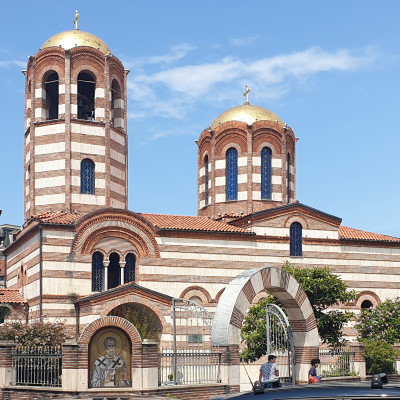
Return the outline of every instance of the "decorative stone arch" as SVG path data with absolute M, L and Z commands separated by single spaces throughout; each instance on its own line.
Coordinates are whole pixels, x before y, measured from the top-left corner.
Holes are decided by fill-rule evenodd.
M 371 291 L 363 291 L 359 293 L 357 299 L 355 303 L 356 308 L 361 309 L 361 307 L 362 303 L 366 300 L 370 301 L 374 307 L 380 303 L 381 301 L 378 295 L 375 293 Z
M 130 211 L 114 209 L 103 209 L 91 213 L 80 219 L 76 227 L 76 233 L 72 247 L 71 254 L 91 254 L 94 248 L 98 248 L 97 243 L 105 237 L 115 237 L 123 239 L 131 243 L 133 247 L 137 250 L 136 254 L 140 257 L 160 257 L 160 252 L 155 237 L 156 232 L 154 226 L 147 220 L 143 217 Z
M 89 365 L 89 346 L 94 335 L 102 328 L 111 327 L 118 328 L 126 334 L 130 340 L 131 344 L 131 365 L 141 368 L 142 364 L 142 341 L 140 335 L 134 325 L 125 319 L 117 316 L 107 316 L 98 319 L 89 324 L 83 331 L 78 340 L 79 350 L 78 359 L 80 368 L 88 369 Z
M 210 295 L 208 291 L 205 289 L 199 286 L 190 286 L 183 291 L 179 297 L 182 298 L 186 299 L 190 299 L 191 297 L 196 296 L 200 298 L 202 302 L 202 305 L 205 305 L 209 304 L 212 300 Z
M 297 222 L 301 224 L 303 229 L 308 229 L 308 224 L 306 219 L 299 215 L 291 215 L 293 216 L 289 216 L 284 223 L 284 226 L 287 228 L 291 228 L 289 227 L 293 224 L 291 223 Z
M 225 288 L 221 288 L 223 289 L 219 290 L 215 297 L 215 302 L 217 302 L 218 303 L 222 295 L 225 290 Z
M 294 337 L 295 371 L 296 381 L 306 382 L 308 378 L 308 372 L 310 360 L 318 356 L 319 340 L 316 320 L 310 303 L 304 291 L 292 276 L 281 268 L 266 266 L 262 268 L 245 271 L 233 279 L 222 294 L 215 313 L 211 336 L 211 345 L 224 347 L 239 346 L 240 340 L 240 331 L 243 320 L 254 298 L 260 291 L 267 290 L 281 301 L 288 315 Z M 228 373 L 234 380 L 235 373 Z M 233 380 L 230 384 L 234 384 Z

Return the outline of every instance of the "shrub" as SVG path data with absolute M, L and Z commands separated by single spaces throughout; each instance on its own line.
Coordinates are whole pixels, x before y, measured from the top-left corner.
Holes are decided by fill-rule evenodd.
M 0 340 L 12 340 L 14 343 L 25 346 L 50 346 L 61 345 L 68 338 L 63 323 L 59 322 L 54 323 L 42 321 L 34 321 L 27 324 L 27 323 L 20 321 L 12 321 L 0 325 Z
M 380 373 L 384 372 L 388 374 L 395 373 L 395 363 L 396 359 L 399 355 L 399 352 L 392 347 L 392 345 L 386 342 L 375 340 L 364 340 L 363 342 L 365 346 L 365 353 L 367 374 L 373 374 Z

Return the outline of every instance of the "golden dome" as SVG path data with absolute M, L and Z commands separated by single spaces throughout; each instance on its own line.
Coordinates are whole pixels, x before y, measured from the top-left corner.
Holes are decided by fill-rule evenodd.
M 243 104 L 245 105 L 238 106 L 230 109 L 224 112 L 213 121 L 210 126 L 210 129 L 213 130 L 220 124 L 230 121 L 241 121 L 246 123 L 251 126 L 254 122 L 262 120 L 272 121 L 276 122 L 282 126 L 284 126 L 284 124 L 280 118 L 274 113 L 269 110 L 259 106 L 251 105 L 248 103 Z
M 111 56 L 111 52 L 107 45 L 99 38 L 92 34 L 78 30 L 77 28 L 73 30 L 67 31 L 59 33 L 51 37 L 42 45 L 41 49 L 52 47 L 61 47 L 66 50 L 76 47 L 81 46 L 85 46 L 94 48 L 100 50 L 104 55 L 110 54 Z

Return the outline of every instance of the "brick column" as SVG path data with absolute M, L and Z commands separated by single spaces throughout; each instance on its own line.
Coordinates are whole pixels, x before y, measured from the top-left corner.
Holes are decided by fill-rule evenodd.
M 143 359 L 143 365 L 141 369 L 142 375 L 141 386 L 143 389 L 156 388 L 158 387 L 158 342 L 154 340 L 148 339 L 143 339 L 142 345 Z M 133 383 L 133 388 L 137 385 Z M 131 379 L 133 380 L 133 375 Z
M 354 366 L 355 370 L 362 380 L 366 378 L 366 371 L 365 350 L 365 346 L 361 343 L 355 342 L 351 342 L 349 346 L 350 347 L 350 351 L 355 353 L 354 358 Z
M 88 372 L 87 368 L 83 369 L 79 367 L 79 359 L 78 355 L 79 351 L 79 344 L 72 340 L 67 340 L 62 347 L 62 386 L 63 390 L 74 391 L 80 391 L 87 390 L 88 386 Z
M 12 349 L 15 345 L 14 341 L 0 341 L 0 388 L 3 388 L 12 385 L 13 381 L 12 358 L 11 359 Z
M 239 349 L 239 345 L 232 344 L 227 346 L 213 346 L 211 351 L 221 353 L 221 383 L 230 386 L 231 390 L 236 391 L 240 386 L 240 364 Z

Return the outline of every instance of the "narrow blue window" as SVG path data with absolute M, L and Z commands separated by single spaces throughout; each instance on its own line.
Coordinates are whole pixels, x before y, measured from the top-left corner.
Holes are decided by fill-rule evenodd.
M 81 193 L 86 194 L 94 194 L 95 188 L 95 165 L 93 161 L 89 159 L 85 159 L 81 161 Z
M 238 154 L 236 148 L 229 148 L 226 154 L 226 198 L 229 202 L 229 200 L 237 200 L 238 194 Z
M 103 255 L 99 252 L 95 252 L 92 256 L 92 291 L 102 291 L 103 289 L 104 272 L 103 261 Z
M 209 163 L 208 156 L 205 156 L 204 162 L 205 174 L 205 205 L 207 206 L 209 203 Z
M 272 159 L 272 150 L 268 147 L 264 147 L 261 152 L 261 199 L 271 199 L 272 195 L 271 194 L 271 181 L 272 171 L 271 167 Z
M 125 259 L 126 263 L 124 269 L 124 283 L 133 282 L 135 281 L 135 258 L 134 254 L 130 253 L 128 253 Z
M 290 203 L 291 195 L 291 182 L 290 178 L 291 176 L 290 171 L 291 161 L 291 157 L 289 153 L 287 156 L 287 203 Z
M 291 224 L 290 229 L 290 256 L 302 256 L 302 226 L 299 222 L 295 222 Z

